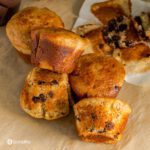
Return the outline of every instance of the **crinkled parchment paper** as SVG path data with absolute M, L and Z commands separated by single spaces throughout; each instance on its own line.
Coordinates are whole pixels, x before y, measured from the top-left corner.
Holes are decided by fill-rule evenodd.
M 133 85 L 128 83 L 125 83 L 120 93 L 119 98 L 126 101 L 131 105 L 132 109 L 132 114 L 131 114 L 124 134 L 122 140 L 115 145 L 111 145 L 90 143 L 81 142 L 77 135 L 74 124 L 73 113 L 72 113 L 67 117 L 60 119 L 52 121 L 48 121 L 40 119 L 36 119 L 32 118 L 21 110 L 19 103 L 19 95 L 24 82 L 26 76 L 32 67 L 29 65 L 25 64 L 23 60 L 19 57 L 10 43 L 7 38 L 5 31 L 5 27 L 0 27 L 0 150 L 65 150 L 150 150 L 150 100 L 149 95 L 150 91 L 150 87 L 146 86 L 142 87 Z M 21 8 L 28 6 L 44 6 L 49 8 L 57 12 L 63 19 L 65 23 L 67 28 L 71 28 L 77 16 L 83 0 L 24 0 L 22 3 Z

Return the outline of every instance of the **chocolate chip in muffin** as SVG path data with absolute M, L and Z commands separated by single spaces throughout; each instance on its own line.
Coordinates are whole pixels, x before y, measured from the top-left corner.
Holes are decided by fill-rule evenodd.
M 73 76 L 79 76 L 79 73 L 78 72 L 74 72 L 70 74 Z
M 44 95 L 45 94 L 41 94 L 38 96 L 33 96 L 32 98 L 33 102 L 37 103 L 38 102 L 45 102 L 46 98 Z
M 50 83 L 50 85 L 58 85 L 59 84 L 57 80 L 52 80 Z
M 118 87 L 120 86 L 115 85 L 114 88 L 116 92 L 118 92 L 120 88 Z
M 146 54 L 143 56 L 147 58 L 148 57 L 150 57 L 150 54 Z
M 101 133 L 107 132 L 104 130 L 99 130 L 96 132 Z
M 99 47 L 101 50 L 104 46 L 104 44 L 102 43 L 101 44 L 100 42 Z
M 65 112 L 61 112 L 62 116 L 63 115 L 67 114 Z
M 104 37 L 105 41 L 109 44 L 113 42 L 112 41 L 111 38 L 107 37 Z
M 119 48 L 120 46 L 118 41 L 116 41 L 114 42 L 115 48 Z
M 114 137 L 116 139 L 117 139 L 120 133 L 119 132 L 115 134 Z
M 39 99 L 39 97 L 33 96 L 32 98 L 33 102 L 37 102 Z
M 127 24 L 122 24 L 120 25 L 119 26 L 119 31 L 122 32 L 126 30 L 127 30 Z
M 51 90 L 48 94 L 50 98 L 52 98 L 54 94 Z
M 96 114 L 92 113 L 91 112 L 91 116 L 93 121 L 97 119 L 97 118 Z
M 108 36 L 108 31 L 105 27 L 103 31 L 102 30 L 103 36 Z
M 126 48 L 127 47 L 131 47 L 133 45 L 132 41 L 130 41 L 126 40 L 125 43 Z
M 145 32 L 142 30 L 138 32 L 139 36 L 143 37 L 141 38 L 146 38 Z
M 80 37 L 85 38 L 85 35 L 80 35 Z
M 110 121 L 106 122 L 105 123 L 105 130 L 110 130 L 114 128 L 114 123 Z
M 138 24 L 138 25 L 142 25 L 142 21 L 140 17 L 141 16 L 137 16 L 134 18 L 135 20 Z
M 117 22 L 119 22 L 119 23 L 123 21 L 124 19 L 124 17 L 123 16 L 119 16 L 118 18 L 117 16 Z
M 88 130 L 91 132 L 95 131 L 94 130 L 94 128 L 92 127 Z
M 46 99 L 44 94 L 40 94 L 39 97 L 40 101 L 44 102 Z
M 115 30 L 115 28 L 117 25 L 116 19 L 111 19 L 108 23 L 108 31 L 111 32 L 114 30 Z
M 117 25 L 115 28 L 115 32 L 118 33 L 119 33 L 119 27 Z
M 81 121 L 81 119 L 77 116 L 74 117 L 79 121 Z
M 38 80 L 38 85 L 46 84 L 45 83 L 45 81 L 40 80 L 39 82 Z

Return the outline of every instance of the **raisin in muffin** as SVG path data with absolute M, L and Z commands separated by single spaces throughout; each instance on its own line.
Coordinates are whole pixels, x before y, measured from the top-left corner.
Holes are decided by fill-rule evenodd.
M 128 117 L 131 112 L 131 108 L 126 103 L 116 99 L 104 98 L 86 98 L 88 99 L 83 99 L 76 104 L 75 103 L 74 108 L 76 123 L 76 127 L 79 135 L 83 141 L 90 142 L 98 142 L 111 143 L 115 143 L 121 139 L 123 131 L 124 131 L 128 118 Z
M 29 62 L 30 62 L 31 48 L 31 39 L 30 34 L 31 30 L 39 28 L 52 27 L 64 27 L 64 24 L 61 19 L 56 13 L 52 11 L 47 8 L 28 7 L 27 7 L 14 15 L 9 21 L 6 27 L 6 32 L 8 37 L 12 44 L 17 50 L 17 51 L 23 58 Z
M 93 4 L 91 8 L 92 13 L 105 25 L 107 24 L 109 20 L 113 19 L 121 15 L 123 15 L 129 17 L 131 14 L 131 1 L 129 0 L 109 0 L 102 2 Z
M 31 60 L 34 65 L 41 68 L 51 70 L 60 73 L 70 73 L 73 71 L 76 61 L 82 53 L 87 46 L 87 40 L 72 32 L 68 30 L 59 28 L 46 28 L 44 29 L 39 29 L 32 31 L 31 35 L 33 43 L 33 47 L 32 51 Z
M 102 56 L 96 53 L 91 53 L 93 54 L 87 54 L 80 57 L 75 69 L 69 76 L 70 83 L 73 90 L 77 96 L 78 98 L 91 97 L 116 97 L 122 86 L 124 81 L 125 75 L 125 71 L 123 65 L 117 61 L 117 60 L 111 57 L 106 56 Z
M 52 72 L 51 71 L 38 68 L 34 68 L 29 74 L 26 79 L 24 87 L 21 93 L 20 100 L 21 106 L 24 111 L 33 117 L 38 118 L 43 118 L 47 120 L 51 120 L 63 117 L 68 115 L 69 113 L 69 93 L 68 78 L 67 74 L 59 74 Z
M 134 19 L 134 25 L 138 33 L 140 39 L 143 40 L 150 40 L 150 14 L 148 13 L 142 12 L 140 16 L 136 16 Z
M 113 57 L 117 59 L 117 60 L 123 64 L 124 64 L 126 71 L 127 74 L 140 73 L 145 72 L 150 70 L 150 47 L 144 43 L 138 43 L 133 46 L 129 48 L 117 49 L 113 52 Z

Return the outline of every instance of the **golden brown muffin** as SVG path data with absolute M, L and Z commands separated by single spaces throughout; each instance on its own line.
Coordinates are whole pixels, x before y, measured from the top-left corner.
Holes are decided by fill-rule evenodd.
M 25 55 L 31 55 L 31 38 L 30 36 L 31 30 L 39 28 L 52 27 L 64 27 L 64 25 L 61 19 L 58 15 L 47 8 L 28 7 L 27 7 L 14 15 L 10 20 L 7 25 L 6 28 L 7 35 L 13 46 L 21 53 Z
M 21 93 L 20 100 L 21 106 L 24 111 L 33 117 L 38 118 L 43 118 L 47 120 L 51 120 L 63 117 L 68 115 L 69 113 L 69 92 L 68 94 L 69 89 L 68 78 L 67 74 L 59 74 L 52 72 L 51 71 L 38 68 L 34 68 L 28 75 L 23 89 Z
M 150 47 L 144 43 L 138 43 L 133 46 L 129 48 L 120 49 L 116 49 L 113 53 L 113 57 L 115 58 L 123 64 L 125 65 L 126 72 L 127 74 L 134 73 L 138 73 L 145 72 L 149 70 L 150 70 Z
M 142 12 L 140 16 L 136 16 L 134 19 L 134 25 L 138 33 L 140 39 L 145 41 L 150 40 L 150 13 L 148 13 Z
M 86 46 L 87 40 L 72 32 L 64 29 L 58 28 L 44 28 L 46 29 L 41 29 L 33 31 L 32 30 L 31 36 L 32 34 L 33 48 L 32 53 L 31 60 L 34 65 L 39 67 L 42 68 L 47 69 L 60 73 L 69 73 L 73 71 L 76 61 L 87 46 L 87 44 Z
M 115 143 L 121 139 L 123 131 L 124 131 L 128 118 L 128 117 L 131 112 L 131 108 L 125 103 L 121 101 L 116 99 L 104 98 L 88 98 L 80 101 L 76 104 L 74 105 L 74 109 L 76 121 L 76 127 L 79 135 L 83 141 L 90 142 L 101 142 L 108 143 L 112 144 Z
M 125 71 L 123 65 L 113 58 L 111 57 L 98 55 L 97 53 L 92 53 L 94 54 L 87 54 L 80 57 L 76 67 L 74 71 L 70 74 L 69 78 L 71 86 L 73 90 L 79 98 L 90 97 L 116 97 L 121 88 L 124 81 L 125 75 Z
M 104 24 L 107 24 L 108 21 L 112 19 L 121 15 L 128 16 L 132 15 L 131 14 L 131 4 L 130 0 L 109 0 L 107 1 L 93 4 L 91 8 L 92 13 Z

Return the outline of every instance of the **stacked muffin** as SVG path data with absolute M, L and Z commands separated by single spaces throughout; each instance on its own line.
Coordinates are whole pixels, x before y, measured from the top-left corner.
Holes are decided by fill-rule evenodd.
M 24 87 L 21 93 L 20 100 L 21 106 L 24 111 L 33 117 L 38 118 L 43 118 L 47 120 L 52 120 L 67 116 L 69 113 L 70 108 L 71 86 L 72 91 L 75 96 L 73 107 L 75 115 L 76 126 L 79 136 L 81 136 L 82 140 L 92 142 L 97 142 L 114 143 L 120 140 L 128 119 L 128 117 L 131 111 L 130 107 L 125 103 L 115 98 L 117 96 L 124 82 L 125 74 L 124 66 L 115 59 L 115 58 L 98 53 L 88 54 L 81 56 L 81 54 L 89 48 L 90 42 L 87 38 L 82 37 L 64 28 L 63 22 L 57 14 L 45 8 L 41 8 L 29 7 L 31 8 L 26 8 L 14 15 L 8 23 L 6 29 L 8 37 L 12 44 L 23 58 L 35 66 L 28 75 L 25 82 Z

